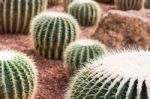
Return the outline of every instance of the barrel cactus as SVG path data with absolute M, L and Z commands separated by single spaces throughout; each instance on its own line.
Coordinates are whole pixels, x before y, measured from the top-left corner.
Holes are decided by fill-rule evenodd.
M 69 77 L 72 73 L 73 75 L 73 72 L 80 69 L 83 65 L 84 64 L 96 59 L 99 57 L 102 57 L 105 53 L 106 55 L 106 49 L 104 45 L 97 41 L 88 39 L 83 39 L 85 40 L 79 40 L 69 44 L 69 45 L 66 50 L 64 54 L 64 66 L 67 72 L 67 73 Z
M 143 8 L 144 8 L 144 1 L 146 0 L 114 0 L 116 7 L 120 10 L 139 10 Z
M 32 18 L 33 17 L 37 14 L 41 12 L 46 10 L 47 4 L 47 0 L 0 0 L 0 33 L 15 34 L 28 34 L 29 30 L 29 25 Z
M 65 11 L 67 11 L 69 4 L 74 0 L 63 0 L 64 6 Z
M 79 32 L 79 26 L 76 20 L 71 16 L 67 14 L 59 12 L 50 12 L 48 13 L 43 13 L 36 16 L 31 23 L 31 27 L 30 32 L 32 33 L 35 46 L 35 49 L 38 54 L 45 57 L 45 58 L 52 59 L 62 59 L 63 57 L 63 53 L 67 45 L 71 42 L 77 39 Z
M 51 5 L 56 5 L 62 3 L 62 0 L 48 0 L 48 4 Z
M 72 15 L 77 19 L 81 26 L 90 26 L 94 25 L 99 22 L 100 18 L 101 10 L 99 6 L 95 1 L 89 0 L 76 0 L 74 1 L 69 5 L 68 12 Z
M 37 82 L 37 71 L 36 71 L 34 63 L 25 55 L 24 54 L 13 51 L 0 51 L 0 99 L 34 99 L 35 94 L 36 90 Z
M 150 9 L 150 0 L 145 0 L 145 7 L 146 9 Z
M 149 62 L 150 56 L 150 51 L 141 51 L 143 50 L 138 51 L 132 50 L 134 51 L 126 51 L 120 52 L 116 54 L 109 55 L 101 59 L 94 62 L 88 66 L 82 69 L 74 78 L 69 88 L 65 99 L 149 99 L 150 95 L 150 68 L 150 60 Z

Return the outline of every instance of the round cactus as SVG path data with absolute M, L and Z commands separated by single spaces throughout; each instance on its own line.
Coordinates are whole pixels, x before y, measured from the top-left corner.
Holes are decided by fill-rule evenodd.
M 102 57 L 105 53 L 106 55 L 106 49 L 104 45 L 97 41 L 93 40 L 85 39 L 86 40 L 82 40 L 76 41 L 72 43 L 70 43 L 66 50 L 64 54 L 64 66 L 67 72 L 67 73 L 69 77 L 72 73 L 73 75 L 73 72 L 77 70 L 83 66 L 83 64 L 90 62 L 90 60 L 93 60 L 99 58 L 97 57 Z
M 126 51 L 111 55 L 109 55 L 101 59 L 94 62 L 88 66 L 82 69 L 76 76 L 71 83 L 65 99 L 149 99 L 150 95 L 150 68 L 150 60 L 149 62 L 150 56 L 150 51 L 144 51 L 140 50 L 142 51 Z
M 62 0 L 48 0 L 48 4 L 51 5 L 56 5 L 62 3 Z
M 0 51 L 0 99 L 34 99 L 37 83 L 37 71 L 36 71 L 34 63 L 25 55 L 24 54 L 13 51 Z
M 143 8 L 144 8 L 144 1 L 146 0 L 114 0 L 116 7 L 120 10 L 139 10 Z
M 47 4 L 47 0 L 0 0 L 0 33 L 15 34 L 28 34 L 29 30 L 29 25 L 32 18 L 33 17 L 37 14 L 41 12 L 46 10 Z
M 63 0 L 64 6 L 65 11 L 67 11 L 69 4 L 74 0 Z
M 145 7 L 146 9 L 150 9 L 150 0 L 145 0 Z
M 63 57 L 63 53 L 67 45 L 71 42 L 77 39 L 79 32 L 79 26 L 76 20 L 71 16 L 67 14 L 58 12 L 52 12 L 48 13 L 43 13 L 36 16 L 31 23 L 31 28 L 30 32 L 33 34 L 33 38 L 35 45 L 36 52 L 40 55 L 50 59 L 62 59 Z
M 74 1 L 69 5 L 68 12 L 72 15 L 77 19 L 81 26 L 90 26 L 94 25 L 99 22 L 100 18 L 101 10 L 99 6 L 95 1 L 89 0 L 76 0 Z

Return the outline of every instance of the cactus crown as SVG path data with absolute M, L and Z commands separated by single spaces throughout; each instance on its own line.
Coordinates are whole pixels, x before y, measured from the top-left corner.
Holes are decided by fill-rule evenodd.
M 83 64 L 90 62 L 92 60 L 94 60 L 98 58 L 98 57 L 102 57 L 105 53 L 106 55 L 106 49 L 104 45 L 97 41 L 88 39 L 83 39 L 85 40 L 79 40 L 74 42 L 70 44 L 69 45 L 66 50 L 64 54 L 64 66 L 67 71 L 67 72 L 69 75 L 76 70 L 77 70 L 83 66 Z
M 150 76 L 149 78 L 150 72 L 150 65 L 149 67 L 150 61 L 149 62 L 150 56 L 150 52 L 141 50 L 139 51 L 126 51 L 120 52 L 116 54 L 112 54 L 102 58 L 102 59 L 97 60 L 91 64 L 89 64 L 78 73 L 71 83 L 65 99 L 77 99 L 81 98 L 90 99 L 100 99 L 98 98 L 107 99 L 135 99 L 135 97 L 138 99 L 146 99 L 150 96 L 149 92 L 150 84 L 149 86 L 150 80 Z
M 0 80 L 1 84 L 0 93 L 0 99 L 17 99 L 19 97 L 21 99 L 33 99 L 35 95 L 37 84 L 37 72 L 35 68 L 34 63 L 25 55 L 24 54 L 13 51 L 0 51 Z
M 45 58 L 58 59 L 62 59 L 63 54 L 62 56 L 64 50 L 69 43 L 77 39 L 79 34 L 79 26 L 77 22 L 73 17 L 69 15 L 64 13 L 55 12 L 52 12 L 48 13 L 44 13 L 40 14 L 33 19 L 31 23 L 31 25 L 30 32 L 32 33 L 35 45 L 36 52 L 43 56 L 47 57 Z
M 94 25 L 100 21 L 100 18 L 101 10 L 99 6 L 95 1 L 91 0 L 75 0 L 69 5 L 68 10 L 68 12 L 76 18 L 80 24 L 80 25 L 85 26 L 90 26 Z

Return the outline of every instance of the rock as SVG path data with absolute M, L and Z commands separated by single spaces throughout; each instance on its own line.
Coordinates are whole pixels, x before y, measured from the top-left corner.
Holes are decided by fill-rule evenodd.
M 93 38 L 103 42 L 105 44 L 110 48 L 116 49 L 121 48 L 121 49 L 125 47 L 130 47 L 147 48 L 145 49 L 149 48 L 150 50 L 150 10 L 132 11 L 125 11 L 127 12 L 115 10 L 110 10 L 108 13 L 104 14 L 98 27 L 96 31 L 92 37 Z

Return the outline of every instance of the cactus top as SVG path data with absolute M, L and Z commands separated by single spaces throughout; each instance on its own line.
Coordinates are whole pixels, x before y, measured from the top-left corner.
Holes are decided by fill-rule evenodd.
M 96 72 L 100 71 L 99 70 L 99 69 L 103 69 L 102 68 L 106 70 L 111 73 L 119 75 L 124 77 L 131 78 L 135 78 L 135 79 L 139 78 L 143 79 L 149 77 L 150 73 L 150 60 L 149 62 L 150 56 L 150 51 L 135 51 L 131 50 L 133 51 L 123 51 L 119 53 L 106 56 L 99 60 L 94 62 L 94 64 L 91 64 L 95 66 L 98 65 L 102 64 L 101 65 L 100 68 L 95 71 Z M 93 66 L 89 66 L 91 67 Z

